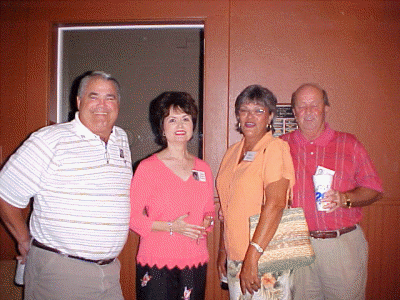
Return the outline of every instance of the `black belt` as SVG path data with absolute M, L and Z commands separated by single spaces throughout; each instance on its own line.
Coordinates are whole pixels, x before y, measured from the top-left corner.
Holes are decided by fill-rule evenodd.
M 50 251 L 61 255 L 66 257 L 80 260 L 93 263 L 100 265 L 106 265 L 111 263 L 116 259 L 114 258 L 108 259 L 96 260 L 88 259 L 77 256 L 65 254 L 58 250 L 51 247 L 45 245 L 41 243 L 35 239 L 33 239 L 32 244 L 33 245 L 44 250 Z
M 348 233 L 356 229 L 358 225 L 354 225 L 354 226 L 343 228 L 338 230 L 330 231 L 310 231 L 310 236 L 314 238 L 320 239 L 335 238 L 347 233 Z

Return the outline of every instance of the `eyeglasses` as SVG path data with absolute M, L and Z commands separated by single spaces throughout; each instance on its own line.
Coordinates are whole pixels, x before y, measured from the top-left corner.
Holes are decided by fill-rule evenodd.
M 251 113 L 253 115 L 257 116 L 261 116 L 265 114 L 266 110 L 262 109 L 256 109 L 252 110 L 244 109 L 239 109 L 239 115 L 242 116 L 246 116 Z

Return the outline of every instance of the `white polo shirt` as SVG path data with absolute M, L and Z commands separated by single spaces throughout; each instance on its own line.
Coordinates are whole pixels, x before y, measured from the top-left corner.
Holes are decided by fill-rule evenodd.
M 122 129 L 115 126 L 107 144 L 94 134 L 79 121 L 78 112 L 73 121 L 43 128 L 32 134 L 9 160 L 0 173 L 0 197 L 15 207 L 23 208 L 27 206 L 31 197 L 34 198 L 32 214 L 30 220 L 30 230 L 32 237 L 44 244 L 67 254 L 92 259 L 112 258 L 118 256 L 124 245 L 127 238 L 130 212 L 129 189 L 132 176 L 132 167 L 130 150 L 126 134 Z

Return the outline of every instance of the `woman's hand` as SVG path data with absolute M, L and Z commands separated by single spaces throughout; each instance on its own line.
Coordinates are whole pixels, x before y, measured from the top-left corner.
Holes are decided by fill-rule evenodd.
M 223 212 L 222 211 L 221 206 L 218 211 L 218 218 L 220 222 L 223 222 L 224 220 Z
M 222 277 L 227 277 L 227 272 L 226 265 L 227 257 L 226 250 L 224 249 L 219 249 L 218 254 L 217 260 L 217 264 L 218 274 L 221 281 Z
M 219 249 L 217 259 L 217 267 L 220 280 L 223 278 L 221 277 L 227 277 L 227 253 L 225 248 L 224 235 L 224 224 L 222 221 L 220 224 L 220 234 Z M 221 212 L 221 209 L 219 209 L 219 212 Z
M 195 240 L 199 239 L 204 238 L 206 234 L 205 227 L 191 224 L 185 222 L 184 219 L 188 217 L 188 214 L 186 214 L 181 216 L 174 220 L 171 224 L 172 233 L 178 233 L 180 234 L 188 237 Z
M 260 254 L 254 249 L 249 248 L 244 259 L 240 274 L 239 276 L 241 289 L 243 296 L 247 291 L 251 294 L 257 291 L 261 286 L 261 282 L 258 276 L 258 261 Z
M 203 222 L 203 226 L 206 230 L 211 229 L 210 226 L 211 228 L 214 224 L 214 217 L 209 215 L 208 215 L 204 217 Z

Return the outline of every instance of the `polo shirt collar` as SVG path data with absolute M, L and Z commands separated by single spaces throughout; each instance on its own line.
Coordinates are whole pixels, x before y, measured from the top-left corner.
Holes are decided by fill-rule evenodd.
M 312 141 L 309 141 L 302 133 L 299 129 L 294 132 L 294 135 L 295 141 L 301 145 L 306 145 L 312 142 L 314 144 L 318 146 L 326 146 L 333 139 L 335 135 L 335 130 L 331 129 L 328 123 L 325 123 L 325 128 L 321 135 Z
M 83 138 L 91 137 L 95 137 L 100 139 L 100 136 L 95 134 L 82 123 L 79 118 L 79 111 L 75 113 L 75 119 L 72 121 L 76 130 L 78 135 L 79 135 Z M 116 138 L 117 138 L 117 134 L 114 126 L 108 141 L 115 142 Z

